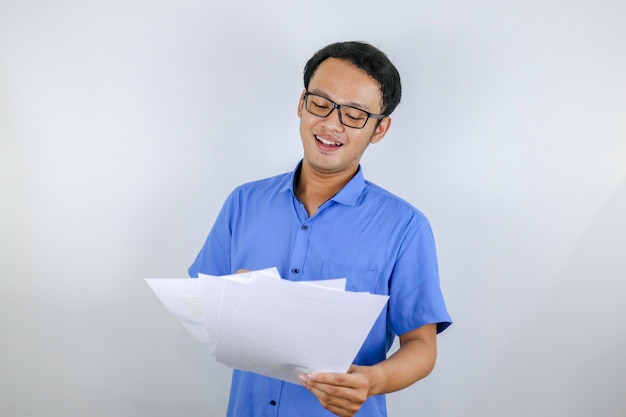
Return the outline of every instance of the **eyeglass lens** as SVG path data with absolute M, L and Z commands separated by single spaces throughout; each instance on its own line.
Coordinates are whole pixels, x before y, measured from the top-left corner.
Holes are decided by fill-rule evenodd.
M 337 105 L 329 99 L 319 96 L 311 94 L 308 94 L 306 98 L 306 110 L 313 114 L 320 117 L 327 117 L 337 106 L 339 111 L 339 118 L 341 123 L 349 127 L 358 128 L 364 127 L 369 117 L 368 113 L 362 110 L 349 106 Z

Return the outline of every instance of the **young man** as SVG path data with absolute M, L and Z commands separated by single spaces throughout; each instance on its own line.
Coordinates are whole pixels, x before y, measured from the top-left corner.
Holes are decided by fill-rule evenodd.
M 293 172 L 242 185 L 234 190 L 225 203 L 202 249 L 188 271 L 193 278 L 200 272 L 213 275 L 231 274 L 242 269 L 255 270 L 276 266 L 283 278 L 295 281 L 346 277 L 349 291 L 366 291 L 390 296 L 387 308 L 379 317 L 348 372 L 344 374 L 322 373 L 302 374 L 298 385 L 243 371 L 234 370 L 228 412 L 229 417 L 275 416 L 279 417 L 386 416 L 385 394 L 405 388 L 429 374 L 436 361 L 436 335 L 451 324 L 440 289 L 434 241 L 429 223 L 422 213 L 408 203 L 364 179 L 359 160 L 368 145 L 381 141 L 391 126 L 390 115 L 401 99 L 400 75 L 385 54 L 371 45 L 357 42 L 331 44 L 317 52 L 305 65 L 304 90 L 300 96 L 297 111 L 304 156 Z M 397 334 L 400 341 L 399 351 L 387 358 L 387 352 Z

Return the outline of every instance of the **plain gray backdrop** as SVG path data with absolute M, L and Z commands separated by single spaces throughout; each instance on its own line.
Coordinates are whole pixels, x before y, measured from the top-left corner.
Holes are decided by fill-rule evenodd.
M 399 68 L 405 93 L 386 139 L 368 149 L 362 163 L 367 178 L 410 201 L 430 218 L 438 246 L 442 284 L 454 325 L 439 337 L 439 359 L 432 376 L 389 398 L 390 416 L 467 417 L 617 417 L 626 414 L 626 283 L 626 1 L 542 1 L 284 1 L 248 2 L 115 0 L 110 2 L 1 0 L 0 13 L 0 415 L 14 417 L 49 416 L 117 416 L 121 417 L 224 416 L 231 371 L 214 361 L 166 311 L 144 281 L 144 277 L 183 277 L 201 246 L 227 194 L 240 183 L 292 170 L 301 155 L 296 108 L 302 88 L 301 71 L 309 56 L 328 43 L 340 40 L 365 40 L 383 49 Z

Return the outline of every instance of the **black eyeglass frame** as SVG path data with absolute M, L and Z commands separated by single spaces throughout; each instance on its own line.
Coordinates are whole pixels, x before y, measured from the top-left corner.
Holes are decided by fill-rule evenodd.
M 324 96 L 318 94 L 312 93 L 307 90 L 304 95 L 304 106 L 307 111 L 311 114 L 315 116 L 325 118 L 329 116 L 336 108 L 337 110 L 340 123 L 345 126 L 356 129 L 363 129 L 366 125 L 370 117 L 371 118 L 375 119 L 379 122 L 384 118 L 388 115 L 381 114 L 377 114 L 371 113 L 357 107 L 352 106 L 348 105 L 341 105 L 336 103 L 330 99 Z M 357 110 L 365 113 L 367 117 L 361 127 L 350 126 L 343 122 L 341 108 L 348 108 Z M 308 108 L 308 96 L 313 96 L 321 98 L 328 101 L 332 104 L 332 107 L 325 116 L 321 116 L 312 112 Z

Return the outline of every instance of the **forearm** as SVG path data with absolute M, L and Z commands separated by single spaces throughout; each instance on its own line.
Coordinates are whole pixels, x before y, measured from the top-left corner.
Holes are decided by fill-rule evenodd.
M 400 348 L 389 358 L 373 366 L 362 366 L 352 365 L 347 373 L 315 373 L 303 374 L 299 376 L 300 382 L 316 396 L 324 408 L 341 417 L 351 417 L 357 412 L 368 397 L 397 391 L 410 385 L 429 374 L 433 369 L 436 357 L 436 324 L 424 326 L 406 333 L 400 337 Z
M 371 382 L 369 389 L 368 396 L 384 394 L 400 390 L 409 386 L 430 374 L 435 364 L 437 352 L 436 341 L 436 336 L 432 338 L 411 338 L 403 342 L 397 352 L 384 361 L 370 367 L 363 367 L 363 372 L 367 373 Z

